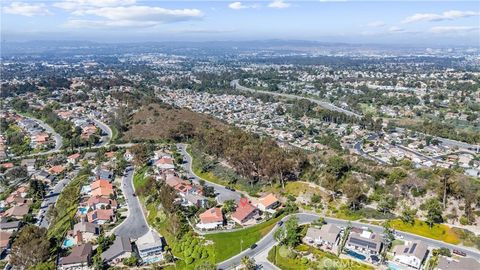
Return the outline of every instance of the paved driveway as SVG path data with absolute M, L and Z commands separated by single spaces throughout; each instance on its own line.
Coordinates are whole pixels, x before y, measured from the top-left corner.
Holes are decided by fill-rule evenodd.
M 149 228 L 148 224 L 145 218 L 141 204 L 137 196 L 132 195 L 134 194 L 133 180 L 134 170 L 125 171 L 125 175 L 122 180 L 122 190 L 126 200 L 128 207 L 128 217 L 119 225 L 113 231 L 115 235 L 131 237 L 129 238 L 133 239 L 137 239 L 141 236 L 148 232 Z

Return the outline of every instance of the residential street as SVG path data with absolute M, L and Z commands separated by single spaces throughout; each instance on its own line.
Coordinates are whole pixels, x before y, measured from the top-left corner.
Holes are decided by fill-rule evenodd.
M 45 217 L 50 205 L 54 205 L 63 189 L 70 181 L 76 177 L 79 171 L 78 167 L 71 172 L 63 179 L 58 182 L 53 188 L 51 193 L 47 193 L 41 205 L 40 211 L 38 213 L 36 217 L 37 221 L 37 225 L 44 228 L 48 228 L 49 224 L 49 223 L 46 217 Z
M 238 203 L 240 200 L 241 196 L 239 192 L 232 191 L 227 189 L 223 186 L 215 183 L 210 182 L 204 179 L 207 184 L 214 187 L 215 191 L 218 195 L 217 196 L 217 200 L 220 204 L 227 200 L 234 200 Z M 188 175 L 188 177 L 192 177 L 193 182 L 198 184 L 200 179 L 197 175 L 195 175 L 192 169 L 192 158 L 186 150 L 186 144 L 177 144 L 177 148 L 181 151 L 180 152 L 184 157 L 184 161 L 183 166 Z
M 122 190 L 126 200 L 128 207 L 128 217 L 119 225 L 113 231 L 115 235 L 124 236 L 130 237 L 132 239 L 136 239 L 148 232 L 149 228 L 148 224 L 144 215 L 142 207 L 138 197 L 133 195 L 135 193 L 133 183 L 133 179 L 134 171 L 133 169 L 125 172 L 125 175 L 122 180 Z
M 241 258 L 245 256 L 254 257 L 257 261 L 257 257 L 267 250 L 274 246 L 276 242 L 273 236 L 275 231 L 280 226 L 276 225 L 264 238 L 257 242 L 257 247 L 254 249 L 248 249 L 244 251 L 236 256 L 218 264 L 218 268 L 223 269 L 229 269 L 240 264 Z M 480 251 L 475 250 L 458 246 L 412 234 L 397 231 L 398 234 L 403 236 L 407 240 L 421 240 L 429 246 L 438 248 L 443 247 L 450 249 L 450 250 L 455 249 L 465 252 L 468 257 L 472 257 L 478 260 L 480 259 Z M 342 220 L 334 218 L 324 217 L 325 221 L 340 227 L 346 227 L 350 224 L 357 227 L 367 227 L 375 233 L 383 233 L 383 227 L 367 224 Z M 299 218 L 299 224 L 306 224 L 312 222 L 323 216 L 317 214 L 303 213 L 294 214 Z M 281 220 L 288 220 L 291 216 L 287 216 Z M 259 260 L 261 262 L 261 255 Z
M 47 124 L 41 120 L 36 118 L 29 117 L 29 118 L 34 120 L 43 128 L 49 133 L 52 134 L 53 138 L 55 141 L 55 147 L 52 149 L 44 153 L 51 153 L 61 149 L 63 145 L 63 139 L 60 134 L 59 134 L 51 127 Z
M 102 136 L 101 140 L 100 141 L 94 148 L 99 148 L 104 146 L 108 144 L 110 141 L 112 137 L 112 131 L 110 127 L 104 123 L 96 119 L 92 118 L 91 120 L 107 135 Z

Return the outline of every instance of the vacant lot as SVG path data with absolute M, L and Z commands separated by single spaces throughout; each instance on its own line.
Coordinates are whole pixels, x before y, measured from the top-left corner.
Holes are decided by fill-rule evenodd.
M 195 130 L 200 125 L 208 123 L 215 126 L 224 125 L 223 123 L 218 120 L 203 114 L 198 113 L 182 108 L 174 108 L 168 105 L 162 104 L 149 104 L 139 109 L 139 111 L 134 114 L 128 124 L 129 130 L 123 133 L 122 139 L 126 141 L 162 140 L 168 139 L 170 137 L 171 131 L 179 128 L 182 124 L 187 123 L 191 124 Z

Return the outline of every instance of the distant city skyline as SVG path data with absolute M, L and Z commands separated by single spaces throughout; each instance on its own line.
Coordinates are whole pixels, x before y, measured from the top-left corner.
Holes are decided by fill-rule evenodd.
M 329 42 L 403 44 L 422 45 L 457 45 L 480 46 L 480 5 L 478 1 L 342 1 L 335 0 L 303 1 L 272 0 L 268 1 L 203 1 L 199 0 L 185 1 L 101 0 L 78 0 L 16 1 L 2 0 L 2 41 L 53 40 L 86 40 L 102 42 L 184 41 L 247 40 L 278 39 L 289 40 L 293 39 Z

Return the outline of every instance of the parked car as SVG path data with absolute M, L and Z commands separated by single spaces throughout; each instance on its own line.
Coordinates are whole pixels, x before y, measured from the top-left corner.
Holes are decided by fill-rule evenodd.
M 254 249 L 257 247 L 257 244 L 252 244 L 254 245 L 250 245 L 252 246 L 249 248 Z
M 230 186 L 229 186 L 224 187 L 228 190 L 232 191 L 236 191 L 235 190 L 234 188 Z
M 277 224 L 279 225 L 277 226 L 282 226 L 283 225 L 283 221 L 279 221 Z
M 466 253 L 460 250 L 457 250 L 455 249 L 451 252 L 457 255 L 465 257 L 466 255 Z

